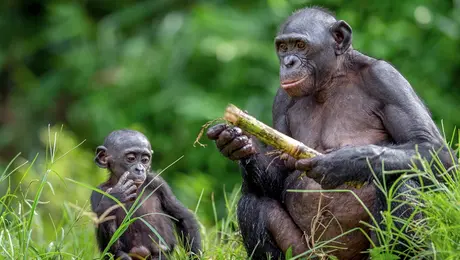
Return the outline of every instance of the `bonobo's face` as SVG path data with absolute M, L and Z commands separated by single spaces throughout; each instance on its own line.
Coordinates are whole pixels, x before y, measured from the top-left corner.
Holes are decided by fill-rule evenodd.
M 98 147 L 98 152 L 96 156 L 96 162 L 100 167 L 108 168 L 117 179 L 127 171 L 130 173 L 127 178 L 133 180 L 138 187 L 144 182 L 151 166 L 152 151 L 150 143 L 145 136 L 140 133 L 135 135 L 131 132 L 128 134 L 117 134 L 115 138 L 112 138 L 110 143 L 105 143 L 105 145 Z
M 321 11 L 314 9 L 305 9 L 292 15 L 282 26 L 275 40 L 276 49 L 280 64 L 280 80 L 281 86 L 290 96 L 294 97 L 310 95 L 319 89 L 324 83 L 328 82 L 332 75 L 336 70 L 338 66 L 338 56 L 347 50 L 350 44 L 344 46 L 344 36 L 342 35 L 343 29 L 336 32 L 337 22 L 334 17 Z M 351 39 L 351 28 L 350 30 L 350 41 Z

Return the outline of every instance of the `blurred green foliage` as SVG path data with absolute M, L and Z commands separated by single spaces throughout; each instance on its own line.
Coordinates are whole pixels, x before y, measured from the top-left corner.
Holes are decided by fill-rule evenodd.
M 294 10 L 305 6 L 320 5 L 329 8 L 353 27 L 353 47 L 369 55 L 391 62 L 409 81 L 432 112 L 434 118 L 440 126 L 442 119 L 449 137 L 454 125 L 460 125 L 459 108 L 460 87 L 460 0 L 439 1 L 413 0 L 388 1 L 340 0 L 311 1 L 307 0 L 202 1 L 152 0 L 147 1 L 111 0 L 5 0 L 0 4 L 0 170 L 20 151 L 23 158 L 32 160 L 37 152 L 42 152 L 47 141 L 47 125 L 64 126 L 59 149 L 64 152 L 87 140 L 57 165 L 54 195 L 50 189 L 46 195 L 51 202 L 46 208 L 51 212 L 60 212 L 61 200 L 77 202 L 81 207 L 89 197 L 90 191 L 65 182 L 66 177 L 95 186 L 105 179 L 106 173 L 93 165 L 93 150 L 111 130 L 122 128 L 132 128 L 144 132 L 150 139 L 155 152 L 153 169 L 163 169 L 183 155 L 185 156 L 163 174 L 181 201 L 190 208 L 194 208 L 202 191 L 203 195 L 199 215 L 202 224 L 210 225 L 214 222 L 210 200 L 214 191 L 219 215 L 224 213 L 222 190 L 230 191 L 242 181 L 236 165 L 220 156 L 210 141 L 208 148 L 193 147 L 193 143 L 202 125 L 212 119 L 222 116 L 226 104 L 231 102 L 247 110 L 262 121 L 271 123 L 271 103 L 278 86 L 278 63 L 274 50 L 273 41 L 278 25 Z M 37 170 L 28 177 L 32 179 L 41 171 Z

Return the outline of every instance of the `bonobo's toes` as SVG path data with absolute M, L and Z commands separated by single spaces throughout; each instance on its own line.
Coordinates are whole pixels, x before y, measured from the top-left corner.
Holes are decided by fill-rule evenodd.
M 133 259 L 143 259 L 147 258 L 150 254 L 150 252 L 146 247 L 142 246 L 138 246 L 133 248 L 130 250 L 130 255 L 131 255 Z
M 120 251 L 116 253 L 115 258 L 115 259 L 120 260 L 132 260 L 132 259 L 127 253 Z
M 207 132 L 207 137 L 212 140 L 216 140 L 218 139 L 221 132 L 228 128 L 228 125 L 227 125 L 223 123 L 222 124 L 218 124 L 209 128 Z

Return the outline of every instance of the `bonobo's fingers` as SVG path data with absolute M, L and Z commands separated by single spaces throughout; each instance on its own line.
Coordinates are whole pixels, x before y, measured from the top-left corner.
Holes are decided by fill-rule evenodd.
M 133 193 L 133 194 L 127 196 L 125 200 L 125 202 L 133 201 L 136 200 L 137 196 L 137 193 Z
M 295 165 L 297 161 L 297 160 L 288 154 L 286 153 L 284 153 L 280 155 L 280 159 L 283 160 L 286 167 L 287 168 L 291 170 L 295 170 L 296 169 Z
M 295 168 L 298 170 L 303 171 L 307 171 L 311 170 L 315 163 L 314 157 L 309 159 L 299 159 L 295 164 Z
M 127 190 L 126 189 L 134 184 L 134 181 L 132 180 L 127 180 L 122 186 L 123 190 Z
M 117 183 L 117 185 L 121 185 L 120 186 L 122 185 L 126 182 L 127 178 L 130 173 L 127 170 L 119 179 Z
M 222 124 L 218 124 L 208 129 L 207 133 L 207 137 L 212 140 L 217 140 L 222 131 L 226 130 L 228 127 L 229 126 L 223 123 Z
M 254 147 L 251 142 L 242 148 L 238 150 L 233 152 L 229 157 L 229 159 L 234 160 L 239 160 L 247 157 L 251 155 L 256 153 L 256 151 Z
M 221 132 L 218 139 L 216 140 L 216 144 L 219 150 L 222 150 L 224 147 L 226 145 L 231 142 L 231 141 L 237 137 L 242 135 L 242 131 L 241 129 L 237 127 L 232 127 L 234 128 L 229 128 Z
M 240 136 L 239 136 L 234 139 L 222 149 L 221 152 L 224 156 L 228 157 L 235 151 L 240 149 L 245 146 L 249 144 L 250 141 L 248 137 L 244 135 Z
M 137 191 L 137 187 L 136 185 L 132 185 L 130 186 L 126 189 L 124 193 L 127 195 L 134 193 Z

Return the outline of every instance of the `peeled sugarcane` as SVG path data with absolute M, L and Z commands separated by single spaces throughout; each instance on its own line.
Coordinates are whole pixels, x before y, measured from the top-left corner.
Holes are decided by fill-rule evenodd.
M 234 105 L 233 104 L 229 104 L 226 109 L 224 116 L 224 120 L 254 136 L 266 144 L 270 145 L 276 149 L 284 152 L 296 159 L 305 159 L 312 158 L 318 155 L 321 155 L 321 153 L 290 137 L 274 129 L 259 121 L 255 118 L 249 115 Z M 355 188 L 361 188 L 363 184 L 356 182 L 347 182 L 346 184 Z

